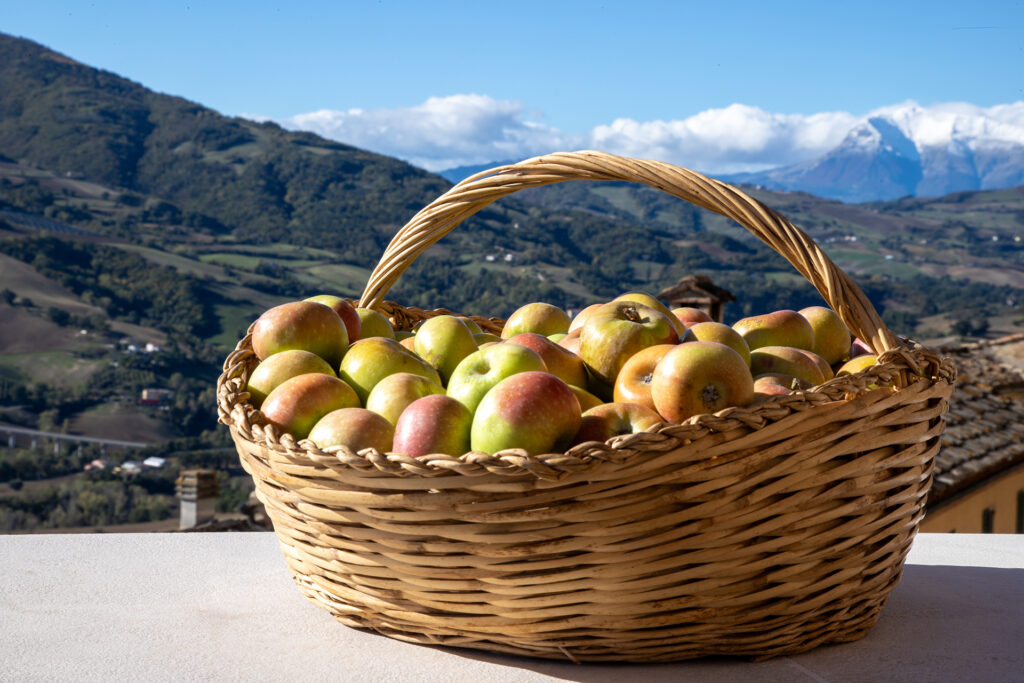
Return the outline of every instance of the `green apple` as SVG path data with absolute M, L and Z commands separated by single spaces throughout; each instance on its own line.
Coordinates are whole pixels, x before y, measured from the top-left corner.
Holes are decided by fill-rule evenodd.
M 502 339 L 507 339 L 518 334 L 526 332 L 532 332 L 546 336 L 552 334 L 568 332 L 569 325 L 571 321 L 567 313 L 563 310 L 548 303 L 537 302 L 524 305 L 515 311 L 507 320 L 500 335 Z
M 366 402 L 370 392 L 378 382 L 386 376 L 402 372 L 407 372 L 423 376 L 438 384 L 442 383 L 438 374 L 431 365 L 393 339 L 380 336 L 366 337 L 351 345 L 340 367 L 339 376 L 351 385 L 358 395 L 362 405 Z
M 459 401 L 471 411 L 475 411 L 479 403 L 487 392 L 502 380 L 515 374 L 530 371 L 546 371 L 546 366 L 538 354 L 532 350 L 519 345 L 500 343 L 483 347 L 466 357 L 455 369 L 448 383 L 447 394 Z
M 406 372 L 399 372 L 382 378 L 370 391 L 365 404 L 366 408 L 381 415 L 394 425 L 405 408 L 417 399 L 430 395 L 446 393 L 441 385 L 424 376 Z
M 482 399 L 474 414 L 471 430 L 471 450 L 493 454 L 504 449 L 521 448 L 531 455 L 564 451 L 578 432 L 581 421 L 581 409 L 575 394 L 562 380 L 547 372 L 529 371 L 510 376 L 495 385 Z
M 447 383 L 457 365 L 466 357 L 477 350 L 477 345 L 473 338 L 473 334 L 459 318 L 449 315 L 441 315 L 427 319 L 416 333 L 414 339 L 414 348 L 417 354 L 437 369 L 443 384 Z
M 365 308 L 357 307 L 355 310 L 360 320 L 361 330 L 361 338 L 376 337 L 382 337 L 394 339 L 396 335 L 391 322 L 380 313 L 374 310 Z
M 309 373 L 322 373 L 336 377 L 336 372 L 325 360 L 313 353 L 298 348 L 274 353 L 259 363 L 250 376 L 247 387 L 251 403 L 258 408 L 272 390 L 285 381 L 296 376 Z

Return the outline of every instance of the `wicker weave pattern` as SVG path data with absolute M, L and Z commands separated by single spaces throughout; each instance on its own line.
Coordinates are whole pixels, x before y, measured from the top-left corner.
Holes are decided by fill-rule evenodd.
M 794 227 L 800 247 L 783 253 L 813 270 L 812 282 L 836 298 L 830 302 L 884 353 L 875 368 L 752 408 L 733 408 L 602 443 L 582 444 L 565 453 L 530 456 L 522 450 L 420 458 L 343 448 L 324 450 L 276 431 L 248 403 L 244 388 L 256 361 L 247 336 L 229 356 L 218 387 L 219 411 L 270 515 L 300 591 L 343 623 L 407 640 L 582 661 L 662 661 L 717 654 L 763 657 L 803 651 L 819 644 L 857 639 L 873 625 L 899 575 L 922 514 L 955 370 L 948 360 L 890 335 L 855 285 Z M 457 223 L 495 198 L 525 185 L 519 166 L 462 183 L 415 217 L 390 246 L 362 297 L 405 328 L 440 312 L 408 308 L 378 298 L 415 256 Z M 675 167 L 585 153 L 542 158 L 540 180 L 612 175 L 608 165 L 625 164 L 649 184 L 696 197 L 720 209 L 721 195 L 748 222 L 789 223 L 768 209 L 736 209 L 752 201 L 730 188 Z M 500 319 L 476 318 L 486 328 L 497 329 Z

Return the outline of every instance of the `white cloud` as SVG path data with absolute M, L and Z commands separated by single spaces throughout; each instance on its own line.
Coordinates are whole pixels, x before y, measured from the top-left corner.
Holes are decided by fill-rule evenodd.
M 831 150 L 863 117 L 842 111 L 802 114 L 774 113 L 739 103 L 720 109 L 709 109 L 686 118 L 668 121 L 637 121 L 626 117 L 584 132 L 564 132 L 531 118 L 522 104 L 471 93 L 431 98 L 416 106 L 374 110 L 352 109 L 345 111 L 323 110 L 295 116 L 278 122 L 287 128 L 307 130 L 335 140 L 406 160 L 429 170 L 523 158 L 549 152 L 591 148 L 629 156 L 662 160 L 710 173 L 754 171 L 806 161 Z M 922 107 L 910 101 L 870 112 L 910 123 L 925 140 L 942 136 L 952 129 L 984 119 L 988 128 L 1020 125 L 1024 118 L 1024 102 L 984 109 L 960 102 Z

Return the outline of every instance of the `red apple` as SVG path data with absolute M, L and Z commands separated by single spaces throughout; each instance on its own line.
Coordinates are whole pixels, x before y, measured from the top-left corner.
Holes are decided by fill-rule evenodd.
M 358 407 L 360 403 L 355 391 L 345 382 L 337 377 L 320 373 L 309 373 L 294 377 L 280 384 L 268 394 L 261 407 L 261 411 L 270 423 L 275 425 L 283 432 L 289 433 L 296 439 L 305 438 L 313 427 L 325 414 L 341 408 Z
M 318 448 L 325 449 L 338 446 L 345 446 L 357 452 L 367 448 L 372 448 L 382 453 L 391 451 L 394 432 L 393 426 L 381 416 L 364 408 L 352 407 L 332 411 L 319 420 L 310 432 L 309 438 Z
M 658 413 L 669 422 L 681 422 L 694 415 L 716 412 L 730 406 L 746 406 L 753 400 L 753 379 L 750 370 L 739 354 L 730 347 L 714 342 L 695 341 L 679 345 L 667 353 L 656 366 L 651 385 L 651 395 Z
M 473 420 L 473 413 L 458 401 L 446 395 L 441 394 L 423 397 L 413 402 L 403 411 L 396 424 L 393 451 L 415 457 L 436 453 L 458 456 L 470 451 L 470 432 Z
M 260 360 L 264 360 L 274 353 L 292 349 L 306 350 L 319 356 L 334 368 L 338 367 L 349 344 L 347 329 L 339 316 L 328 306 L 314 302 L 300 301 L 287 303 L 269 309 L 259 317 L 253 327 L 252 336 L 253 351 Z
M 361 338 L 361 322 L 354 306 L 344 299 L 337 296 L 326 294 L 322 294 L 305 299 L 305 301 L 310 301 L 324 304 L 332 308 L 339 316 L 345 324 L 348 334 L 349 344 Z
M 471 450 L 492 453 L 511 448 L 522 448 L 532 455 L 563 451 L 572 441 L 579 429 L 581 418 L 580 404 L 571 388 L 551 373 L 531 371 L 516 374 L 501 381 L 484 396 L 476 410 L 471 429 Z

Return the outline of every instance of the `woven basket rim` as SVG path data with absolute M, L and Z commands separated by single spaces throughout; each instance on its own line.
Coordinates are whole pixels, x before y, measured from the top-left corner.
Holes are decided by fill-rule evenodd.
M 530 455 L 523 449 L 505 449 L 494 454 L 472 451 L 460 456 L 433 454 L 417 458 L 370 448 L 356 452 L 343 445 L 321 449 L 307 439 L 297 440 L 268 423 L 257 408 L 247 401 L 246 380 L 257 361 L 251 345 L 251 329 L 225 361 L 217 386 L 219 420 L 243 438 L 285 458 L 292 463 L 311 466 L 319 470 L 350 469 L 365 471 L 376 470 L 385 475 L 402 476 L 475 476 L 484 473 L 518 476 L 529 474 L 542 479 L 556 480 L 570 473 L 576 474 L 606 461 L 621 461 L 650 449 L 667 450 L 674 443 L 689 443 L 706 436 L 742 427 L 755 431 L 796 413 L 827 404 L 850 400 L 877 388 L 901 389 L 902 377 L 910 375 L 916 381 L 943 381 L 953 384 L 957 373 L 952 361 L 909 339 L 900 338 L 901 346 L 879 355 L 876 364 L 856 373 L 834 378 L 820 385 L 783 396 L 774 396 L 756 406 L 728 407 L 715 413 L 696 415 L 679 424 L 663 422 L 643 432 L 613 437 L 605 442 L 586 442 L 561 453 Z M 382 308 L 413 319 L 453 313 L 447 309 L 426 310 L 405 307 L 388 300 Z M 500 323 L 502 319 L 467 316 L 481 322 Z

